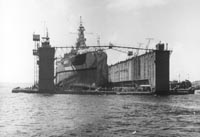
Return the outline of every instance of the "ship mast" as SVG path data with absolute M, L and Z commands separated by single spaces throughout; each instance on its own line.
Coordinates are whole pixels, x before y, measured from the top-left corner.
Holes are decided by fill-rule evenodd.
M 46 27 L 46 37 L 42 37 L 43 41 L 42 42 L 42 47 L 51 47 L 50 44 L 50 40 L 48 30 Z
M 76 44 L 76 49 L 85 48 L 86 46 L 85 42 L 86 40 L 85 36 L 84 35 L 85 28 L 84 27 L 82 24 L 82 19 L 80 15 L 80 25 L 78 31 L 78 36 Z

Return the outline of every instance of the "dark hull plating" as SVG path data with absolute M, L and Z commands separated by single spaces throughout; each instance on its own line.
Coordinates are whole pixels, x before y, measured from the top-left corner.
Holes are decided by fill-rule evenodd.
M 75 56 L 71 55 L 68 55 L 61 60 L 57 65 L 57 71 L 56 80 L 57 86 L 67 89 L 73 88 L 74 89 L 80 89 L 95 88 L 107 84 L 108 80 L 108 72 L 107 59 L 107 55 L 105 52 L 101 51 L 92 51 L 94 52 L 89 52 L 81 54 Z

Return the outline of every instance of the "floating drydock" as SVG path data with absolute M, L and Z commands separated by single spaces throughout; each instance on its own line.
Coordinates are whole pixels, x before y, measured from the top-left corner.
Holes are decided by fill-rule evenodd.
M 34 35 L 33 39 L 36 43 L 36 47 L 33 51 L 33 55 L 37 57 L 38 73 L 38 82 L 37 80 L 32 88 L 28 88 L 24 89 L 18 88 L 13 89 L 13 93 L 25 92 L 26 93 L 47 93 L 70 94 L 118 94 L 122 95 L 133 94 L 179 94 L 179 92 L 173 92 L 169 90 L 169 66 L 170 64 L 169 59 L 170 55 L 170 51 L 166 49 L 164 44 L 162 43 L 157 44 L 155 49 L 148 49 L 114 46 L 116 45 L 111 44 L 108 46 L 87 46 L 85 42 L 86 38 L 84 37 L 84 33 L 85 29 L 82 24 L 80 21 L 80 25 L 78 31 L 78 38 L 75 47 L 71 47 L 71 52 L 66 52 L 62 58 L 58 60 L 55 56 L 55 52 L 58 47 L 51 47 L 48 35 L 48 32 L 39 46 L 40 39 L 39 35 Z M 107 55 L 105 51 L 107 49 L 111 50 L 115 48 L 122 48 L 142 50 L 146 50 L 146 52 L 128 59 L 109 66 L 107 64 Z M 142 86 L 151 90 L 146 91 L 140 90 Z M 115 91 L 116 87 L 120 87 L 120 90 L 116 90 Z M 184 94 L 191 93 L 193 92 L 184 92 Z M 128 86 L 129 90 L 126 90 Z

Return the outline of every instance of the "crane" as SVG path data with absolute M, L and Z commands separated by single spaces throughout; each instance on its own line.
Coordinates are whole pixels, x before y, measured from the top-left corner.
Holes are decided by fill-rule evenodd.
M 134 56 L 138 56 L 139 52 L 139 48 L 145 43 L 138 43 L 139 47 L 138 45 L 138 48 L 135 53 Z
M 148 49 L 150 44 L 151 40 L 153 40 L 153 38 L 146 38 L 147 42 L 148 40 L 146 47 L 146 49 Z M 147 53 L 147 50 L 146 51 Z

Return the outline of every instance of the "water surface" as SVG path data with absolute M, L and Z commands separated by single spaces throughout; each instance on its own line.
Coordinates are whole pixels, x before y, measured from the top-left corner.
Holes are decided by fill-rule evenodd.
M 145 136 L 149 137 L 195 137 L 200 136 L 200 95 L 187 95 L 169 96 L 161 97 L 163 96 L 127 95 L 62 95 L 40 94 L 11 93 L 11 89 L 16 85 L 5 85 L 0 84 L 0 137 L 6 137 L 10 136 L 13 137 L 42 136 L 60 137 L 71 136 L 92 137 L 97 136 L 110 137 L 114 136 L 118 137 L 121 136 L 125 137 L 134 136 L 141 137 Z

